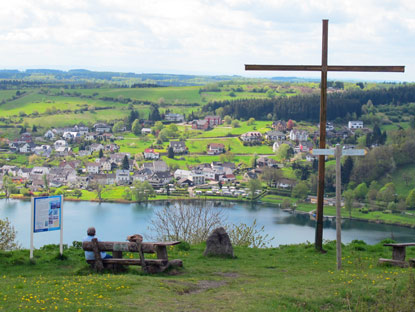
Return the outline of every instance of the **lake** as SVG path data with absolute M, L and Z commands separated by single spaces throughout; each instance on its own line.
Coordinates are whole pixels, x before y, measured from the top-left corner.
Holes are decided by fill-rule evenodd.
M 138 233 L 143 234 L 145 238 L 149 239 L 151 234 L 148 228 L 154 212 L 163 207 L 167 203 L 150 203 L 145 205 L 131 204 L 85 202 L 68 202 L 64 202 L 64 244 L 70 244 L 74 241 L 81 241 L 86 235 L 86 228 L 95 225 L 99 239 L 113 241 L 124 241 L 127 235 Z M 284 244 L 294 244 L 306 242 L 314 242 L 315 232 L 315 222 L 311 220 L 308 215 L 300 214 L 292 214 L 270 205 L 260 204 L 253 206 L 247 203 L 230 203 L 226 202 L 217 209 L 223 209 L 229 225 L 242 223 L 251 224 L 255 218 L 259 228 L 264 226 L 264 232 L 274 237 L 271 243 L 272 247 Z M 400 242 L 415 241 L 415 230 L 409 228 L 350 220 L 344 220 L 342 227 L 342 242 L 347 243 L 355 239 L 363 240 L 369 244 L 374 244 L 386 238 L 392 238 Z M 0 204 L 0 218 L 3 219 L 7 217 L 18 232 L 17 239 L 23 248 L 29 248 L 30 240 L 30 201 L 11 200 L 1 199 Z M 34 233 L 34 244 L 37 249 L 46 244 L 59 244 L 59 231 Z M 324 240 L 335 240 L 335 221 L 324 221 Z

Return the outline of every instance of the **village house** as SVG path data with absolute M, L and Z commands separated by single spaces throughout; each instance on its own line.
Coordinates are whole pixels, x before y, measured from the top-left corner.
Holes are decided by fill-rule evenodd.
M 143 135 L 151 134 L 152 130 L 151 132 L 151 128 L 143 128 L 142 127 L 141 132 Z
M 99 150 L 104 150 L 104 146 L 102 144 L 98 143 L 94 143 L 88 146 L 89 150 L 93 153 L 94 152 L 99 152 Z
M 220 176 L 219 180 L 223 182 L 234 182 L 236 179 L 235 175 L 231 174 L 228 174 Z
M 48 130 L 44 135 L 44 139 L 45 138 L 49 140 L 51 140 L 55 138 L 55 135 L 52 130 Z
M 208 130 L 209 128 L 209 122 L 206 120 L 196 120 L 192 121 L 192 129 L 203 130 Z
M 58 156 L 69 156 L 67 155 L 71 154 L 71 147 L 67 146 L 60 146 L 55 149 L 55 154 Z
M 286 122 L 282 120 L 277 120 L 279 121 L 273 121 L 272 126 L 273 129 L 278 131 L 282 131 L 283 132 L 287 130 L 287 124 Z
M 32 153 L 34 150 L 36 146 L 33 142 L 27 142 L 29 143 L 24 143 L 20 146 L 19 151 L 21 153 Z
M 174 153 L 177 154 L 181 154 L 186 153 L 186 147 L 185 142 L 181 141 L 170 141 L 169 146 L 170 147 L 172 147 Z
M 288 141 L 276 141 L 275 143 L 274 141 L 273 148 L 273 152 L 277 152 L 278 148 L 283 144 L 287 144 L 288 145 L 292 148 L 294 148 L 294 146 L 292 142 Z
M 97 133 L 97 138 L 100 140 L 108 141 L 113 140 L 115 139 L 114 135 L 111 133 L 99 133 L 98 135 Z
M 68 143 L 64 140 L 58 140 L 54 142 L 54 147 L 55 151 L 58 147 L 67 147 L 68 145 Z
M 157 160 L 152 162 L 151 170 L 154 172 L 165 172 L 169 171 L 169 169 L 166 163 L 162 160 Z
M 220 116 L 216 116 L 210 115 L 204 118 L 205 122 L 206 120 L 208 124 L 211 128 L 217 125 L 218 125 L 222 124 L 222 120 Z
M 71 169 L 75 170 L 80 167 L 81 163 L 79 160 L 75 160 L 69 161 L 64 160 L 60 162 L 59 167 L 65 169 Z
M 277 162 L 273 159 L 266 157 L 259 157 L 256 162 L 258 167 L 277 167 Z
M 191 171 L 187 170 L 177 169 L 174 173 L 174 179 L 178 180 L 184 178 L 189 178 L 191 174 Z
M 95 132 L 100 133 L 106 133 L 111 132 L 111 126 L 105 123 L 98 123 L 93 126 L 95 131 Z
M 97 163 L 99 163 L 100 167 L 100 171 L 111 171 L 112 169 L 112 164 L 110 160 L 111 159 L 105 158 L 100 158 L 102 159 L 98 159 Z
M 63 132 L 65 133 L 61 136 L 66 140 L 70 140 L 68 141 L 73 140 L 80 139 L 81 137 L 80 133 L 78 132 Z
M 154 151 L 156 150 L 149 148 L 146 148 L 143 153 L 144 159 L 149 159 L 154 160 L 152 159 L 156 160 L 160 158 L 160 153 Z
M 198 185 L 205 184 L 205 178 L 204 174 L 200 171 L 194 171 L 192 172 L 191 172 L 189 177 L 188 178 L 192 181 L 193 185 Z
M 115 153 L 110 155 L 110 161 L 113 163 L 117 164 L 118 166 L 122 165 L 122 163 L 126 155 L 128 159 L 129 159 L 131 155 L 128 153 Z
M 92 141 L 96 140 L 97 134 L 95 133 L 91 133 L 93 132 L 85 134 L 84 139 L 86 141 Z
M 117 184 L 129 184 L 130 182 L 130 174 L 129 170 L 117 169 L 116 172 L 116 178 L 115 180 Z
M 82 157 L 84 156 L 88 156 L 92 155 L 92 152 L 89 150 L 79 150 L 78 152 L 78 156 Z
M 224 144 L 218 143 L 211 143 L 209 144 L 208 145 L 208 149 L 207 154 L 210 155 L 216 155 L 221 154 L 225 152 L 225 148 Z
M 265 135 L 265 139 L 269 140 L 270 141 L 275 141 L 286 140 L 286 135 L 284 133 L 280 131 L 272 130 L 273 131 L 268 131 Z
M 262 141 L 262 134 L 259 132 L 256 131 L 252 132 L 248 132 L 241 135 L 240 138 L 243 142 L 256 143 L 258 143 Z
M 100 169 L 100 164 L 98 163 L 87 163 L 86 166 L 86 170 L 89 174 L 90 173 L 98 174 Z
M 290 140 L 295 141 L 307 141 L 308 137 L 308 132 L 304 130 L 291 130 L 289 136 Z
M 348 124 L 348 128 L 351 129 L 362 129 L 363 127 L 363 121 L 349 121 Z
M 39 156 L 49 157 L 51 155 L 52 151 L 52 149 L 50 145 L 42 145 L 40 146 L 36 146 L 34 149 L 34 154 L 38 155 Z
M 299 148 L 301 152 L 309 152 L 313 149 L 314 145 L 313 142 L 307 141 L 303 141 L 299 144 Z
M 161 172 L 154 172 L 151 176 L 148 181 L 153 187 L 158 188 L 162 187 L 168 184 L 172 181 L 172 177 L 170 173 L 171 172 L 165 171 Z
M 112 144 L 108 144 L 104 146 L 104 150 L 107 152 L 112 152 L 110 153 L 118 152 L 119 150 L 119 146 L 117 144 L 111 143 Z
M 184 121 L 184 117 L 183 114 L 169 113 L 165 115 L 165 120 L 173 122 L 182 122 Z

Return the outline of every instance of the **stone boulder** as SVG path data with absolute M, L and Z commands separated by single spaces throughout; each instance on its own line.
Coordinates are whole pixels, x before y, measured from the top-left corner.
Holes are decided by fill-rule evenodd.
M 204 256 L 213 256 L 230 257 L 234 258 L 233 248 L 229 237 L 227 233 L 223 227 L 219 227 L 212 232 L 209 236 L 206 242 L 206 248 L 204 252 Z

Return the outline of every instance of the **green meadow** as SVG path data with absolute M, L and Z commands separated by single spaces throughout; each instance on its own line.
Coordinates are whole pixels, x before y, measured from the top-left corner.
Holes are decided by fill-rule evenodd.
M 94 273 L 85 262 L 82 249 L 73 247 L 65 248 L 62 261 L 58 255 L 58 245 L 47 245 L 34 252 L 35 259 L 29 262 L 29 250 L 20 250 L 0 253 L 0 311 L 7 311 L 233 311 L 412 311 L 415 298 L 414 270 L 377 265 L 378 258 L 391 258 L 391 250 L 381 244 L 367 245 L 360 240 L 343 247 L 342 257 L 343 269 L 336 271 L 336 260 L 335 241 L 324 244 L 325 254 L 317 253 L 311 243 L 262 249 L 234 246 L 235 259 L 227 258 L 203 257 L 204 244 L 191 245 L 190 249 L 180 245 L 168 250 L 170 259 L 183 259 L 183 267 L 166 273 L 150 275 L 142 273 L 139 267 L 131 267 L 124 273 L 114 274 L 110 272 Z M 415 257 L 415 249 L 408 249 L 408 257 Z M 124 257 L 138 257 L 131 253 L 124 253 Z

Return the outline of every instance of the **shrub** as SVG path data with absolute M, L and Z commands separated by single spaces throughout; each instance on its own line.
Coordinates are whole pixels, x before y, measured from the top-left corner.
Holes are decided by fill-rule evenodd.
M 0 250 L 11 250 L 16 249 L 19 247 L 17 242 L 15 241 L 17 232 L 16 232 L 14 228 L 10 223 L 8 219 L 3 219 L 5 220 L 0 219 Z
M 183 241 L 192 244 L 196 244 L 205 241 L 210 233 L 216 228 L 224 224 L 225 217 L 223 209 L 212 207 L 214 206 L 207 203 L 204 205 L 200 204 L 195 206 L 191 205 L 187 205 L 182 202 L 178 202 L 173 205 L 167 205 L 155 212 L 153 218 L 151 219 L 149 229 L 155 233 L 155 239 L 160 240 L 174 240 Z
M 267 247 L 274 238 L 275 237 L 271 237 L 267 234 L 264 235 L 264 225 L 260 228 L 257 227 L 256 219 L 255 218 L 251 226 L 243 223 L 236 225 L 228 226 L 227 229 L 228 234 L 233 245 L 237 246 L 259 248 L 263 248 Z

